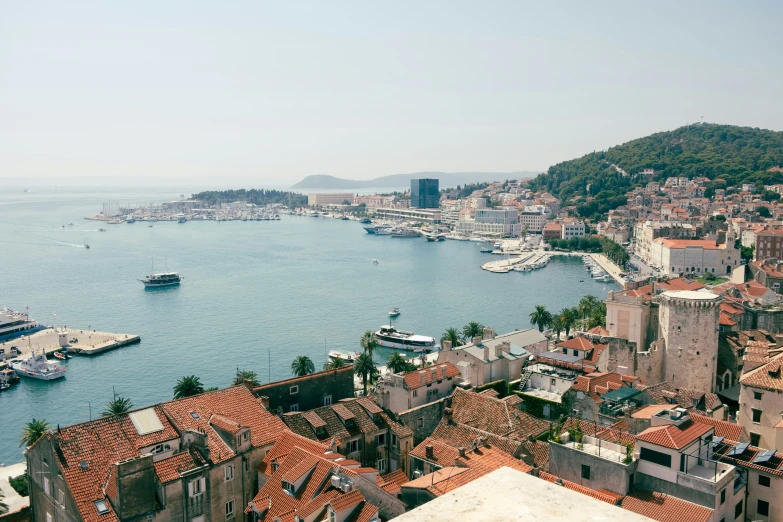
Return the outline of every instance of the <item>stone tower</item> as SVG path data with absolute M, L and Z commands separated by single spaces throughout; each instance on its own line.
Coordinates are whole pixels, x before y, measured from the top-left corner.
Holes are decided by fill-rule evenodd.
M 685 291 L 667 291 L 656 298 L 660 306 L 659 317 L 659 338 L 665 342 L 665 353 L 663 363 L 663 371 L 666 381 L 675 388 L 688 388 L 706 392 L 714 392 L 717 369 L 719 330 L 720 296 L 707 292 Z

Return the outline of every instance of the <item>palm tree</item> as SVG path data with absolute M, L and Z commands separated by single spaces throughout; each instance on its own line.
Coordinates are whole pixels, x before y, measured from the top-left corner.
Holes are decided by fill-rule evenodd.
M 440 340 L 442 344 L 445 340 L 451 342 L 452 347 L 455 348 L 463 344 L 460 336 L 459 329 L 451 327 L 446 330 Z
M 251 370 L 240 370 L 238 367 L 233 384 L 243 384 L 247 381 L 251 381 L 252 386 L 259 386 L 260 382 L 256 372 Z
M 291 364 L 291 371 L 295 376 L 299 377 L 311 374 L 315 372 L 315 367 L 313 361 L 309 357 L 305 356 L 297 356 Z
M 26 446 L 28 447 L 32 445 L 50 429 L 50 425 L 43 419 L 39 420 L 34 418 L 23 426 L 20 441 L 20 446 Z
M 340 358 L 330 358 L 324 363 L 323 370 L 330 370 L 337 369 L 341 368 L 345 366 L 345 361 Z
M 180 399 L 205 392 L 204 387 L 198 377 L 194 375 L 185 376 L 178 380 L 173 389 L 174 391 L 174 399 Z
M 368 330 L 369 331 L 365 331 L 360 340 L 360 345 L 365 353 L 369 353 L 370 356 L 372 356 L 374 350 L 378 345 L 377 340 L 373 332 Z
M 462 332 L 463 338 L 466 342 L 470 343 L 474 337 L 481 336 L 483 335 L 484 326 L 476 321 L 472 321 L 464 326 Z
M 364 394 L 366 397 L 367 393 L 367 382 L 376 371 L 376 365 L 371 356 L 367 353 L 363 353 L 358 356 L 355 362 L 354 371 L 356 375 L 361 376 L 363 384 Z
M 605 328 L 606 318 L 605 313 L 602 314 L 600 310 L 596 310 L 588 319 L 587 324 L 588 329 L 594 328 L 600 326 Z
M 558 314 L 553 317 L 551 321 L 550 326 L 552 330 L 556 335 L 558 342 L 560 339 L 560 332 L 564 329 L 563 324 L 562 317 Z
M 409 363 L 407 361 L 399 352 L 395 352 L 388 358 L 387 363 L 387 368 L 393 373 L 400 373 L 406 371 Z
M 534 311 L 529 315 L 529 319 L 532 324 L 537 326 L 541 333 L 546 327 L 550 326 L 553 320 L 552 314 L 545 309 L 547 308 L 543 305 L 536 305 Z
M 597 298 L 591 295 L 587 295 L 580 299 L 578 306 L 578 310 L 580 315 L 582 319 L 584 319 L 591 315 L 597 306 L 598 302 Z
M 119 396 L 117 396 L 112 400 L 106 403 L 107 409 L 100 414 L 104 417 L 108 417 L 124 413 L 132 409 L 133 405 L 129 399 Z
M 571 328 L 575 325 L 578 318 L 578 311 L 574 308 L 563 308 L 558 314 L 562 328 L 565 330 L 566 338 L 568 338 Z

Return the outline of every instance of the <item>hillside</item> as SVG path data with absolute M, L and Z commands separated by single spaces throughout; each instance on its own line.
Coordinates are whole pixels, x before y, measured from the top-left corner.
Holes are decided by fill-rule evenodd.
M 534 172 L 488 173 L 454 173 L 432 172 L 417 172 L 417 173 L 389 175 L 368 180 L 350 180 L 327 175 L 314 175 L 308 176 L 291 187 L 295 189 L 361 189 L 384 188 L 396 188 L 409 187 L 411 179 L 424 178 L 439 178 L 441 188 L 454 187 L 468 183 L 499 181 L 507 179 L 515 179 L 536 176 Z
M 783 167 L 783 133 L 755 128 L 703 123 L 682 127 L 672 131 L 658 133 L 601 151 L 588 154 L 580 158 L 556 164 L 530 183 L 534 190 L 545 189 L 566 201 L 577 196 L 596 196 L 592 202 L 576 200 L 578 212 L 585 217 L 596 217 L 625 203 L 625 193 L 635 186 L 642 186 L 651 180 L 662 181 L 671 176 L 695 177 L 702 176 L 719 181 L 713 186 L 721 188 L 746 183 L 766 184 L 783 181 L 780 172 L 768 172 L 767 169 L 778 166 Z M 645 168 L 655 169 L 655 177 L 643 177 L 635 175 Z M 613 164 L 628 173 L 629 177 L 622 176 L 613 166 Z

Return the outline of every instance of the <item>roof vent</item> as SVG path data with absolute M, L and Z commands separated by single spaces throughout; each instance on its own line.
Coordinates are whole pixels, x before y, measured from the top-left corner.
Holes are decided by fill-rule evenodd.
M 89 468 L 88 464 L 86 460 L 81 460 L 79 463 L 80 468 L 85 471 L 89 469 Z

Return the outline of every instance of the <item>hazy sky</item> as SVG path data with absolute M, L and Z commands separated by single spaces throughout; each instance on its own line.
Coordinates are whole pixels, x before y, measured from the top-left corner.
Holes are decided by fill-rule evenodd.
M 61 182 L 97 177 L 119 183 L 134 177 L 158 181 L 217 180 L 233 185 L 287 185 L 316 172 L 358 179 L 421 170 L 462 171 L 544 170 L 551 164 L 632 139 L 700 120 L 783 130 L 783 2 L 531 2 L 442 2 L 152 1 L 109 2 L 0 0 L 0 179 L 54 178 Z

